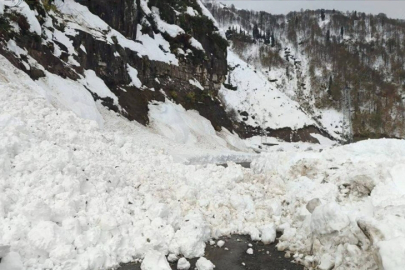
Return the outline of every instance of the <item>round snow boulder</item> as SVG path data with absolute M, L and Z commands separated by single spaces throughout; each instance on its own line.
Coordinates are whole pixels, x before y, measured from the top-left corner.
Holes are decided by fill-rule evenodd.
M 276 237 L 276 228 L 274 224 L 272 223 L 273 224 L 268 224 L 261 227 L 261 241 L 265 244 L 269 244 L 274 242 Z
M 196 266 L 197 270 L 213 270 L 215 267 L 215 265 L 210 261 L 203 257 L 202 257 L 196 262 Z
M 177 269 L 180 270 L 188 270 L 191 266 L 189 262 L 188 262 L 186 258 L 180 258 L 178 261 L 177 265 Z

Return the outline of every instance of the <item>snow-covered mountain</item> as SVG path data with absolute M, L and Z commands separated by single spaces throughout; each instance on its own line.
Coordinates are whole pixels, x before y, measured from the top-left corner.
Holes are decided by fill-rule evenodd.
M 84 0 L 0 1 L 0 270 L 110 270 L 125 262 L 139 262 L 142 270 L 172 270 L 167 260 L 178 261 L 177 269 L 188 269 L 189 259 L 197 258 L 197 270 L 213 270 L 214 265 L 204 257 L 207 243 L 226 248 L 215 239 L 234 234 L 249 235 L 252 241 L 261 241 L 266 244 L 276 241 L 276 232 L 283 233 L 276 246 L 285 253 L 286 259 L 313 269 L 369 269 L 399 270 L 405 265 L 405 187 L 404 182 L 405 142 L 400 140 L 371 140 L 339 147 L 326 137 L 340 138 L 326 123 L 338 124 L 339 114 L 334 110 L 322 111 L 322 119 L 313 118 L 314 112 L 297 97 L 292 85 L 281 69 L 268 70 L 257 63 L 254 52 L 276 56 L 273 50 L 253 42 L 243 55 L 234 36 L 236 30 L 225 33 L 199 0 L 158 0 L 88 1 Z M 294 56 L 293 49 L 285 49 L 291 66 L 305 65 L 305 61 Z M 278 57 L 262 57 L 275 68 L 280 62 Z M 251 169 L 246 169 L 234 162 L 251 162 Z M 246 244 L 249 251 L 246 256 L 258 253 Z M 264 151 L 259 156 L 251 148 Z M 229 48 L 224 36 L 233 42 Z M 265 148 L 263 142 L 277 146 Z M 286 143 L 281 140 L 308 142 Z
M 224 34 L 215 20 L 200 0 L 167 2 L 163 1 L 124 1 L 112 11 L 108 6 L 112 4 L 108 1 L 65 1 L 57 0 L 38 2 L 12 1 L 3 8 L 1 22 L 2 27 L 0 53 L 43 87 L 48 98 L 63 105 L 83 118 L 95 120 L 102 127 L 103 119 L 94 107 L 95 100 L 131 120 L 147 125 L 165 121 L 150 118 L 164 114 L 156 114 L 154 108 L 159 105 L 167 111 L 194 110 L 209 121 L 214 130 L 208 133 L 223 132 L 246 138 L 263 134 L 264 129 L 273 136 L 288 141 L 318 141 L 309 134 L 329 135 L 322 130 L 322 126 L 306 118 L 299 105 L 285 97 L 275 101 L 277 90 L 270 87 L 265 77 L 258 75 L 254 79 L 258 86 L 263 87 L 263 93 L 272 92 L 265 101 L 270 113 L 260 112 L 264 104 L 254 110 L 255 102 L 250 107 L 264 120 L 247 122 L 234 114 L 247 113 L 245 106 L 234 98 L 227 108 L 223 102 L 234 94 L 223 88 L 228 74 L 228 63 L 235 57 L 227 58 L 227 42 Z M 236 92 L 241 97 L 252 90 L 245 82 L 234 81 L 241 84 Z M 296 122 L 285 121 L 277 116 L 292 113 L 290 118 L 300 115 Z M 244 77 L 250 77 L 256 71 L 253 67 L 245 66 Z M 262 126 L 262 121 L 279 124 Z M 289 103 L 288 107 L 280 107 Z
M 333 10 L 309 10 L 281 15 L 245 10 L 239 10 L 232 6 L 222 4 L 218 1 L 209 1 L 207 6 L 232 42 L 232 48 L 241 58 L 267 75 L 273 87 L 283 92 L 292 99 L 298 102 L 301 106 L 317 123 L 325 128 L 333 137 L 341 137 L 343 117 L 344 92 L 348 89 L 351 100 L 351 112 L 352 126 L 355 139 L 378 137 L 404 137 L 405 102 L 404 89 L 404 51 L 405 23 L 401 20 L 388 18 L 383 14 L 373 15 L 360 12 L 341 12 Z M 345 113 L 346 124 L 350 116 Z M 349 130 L 345 123 L 344 129 Z

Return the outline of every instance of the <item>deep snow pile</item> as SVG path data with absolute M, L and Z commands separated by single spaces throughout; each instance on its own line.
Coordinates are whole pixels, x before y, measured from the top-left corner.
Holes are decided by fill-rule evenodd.
M 212 165 L 198 166 L 188 166 L 174 162 L 172 157 L 153 145 L 164 138 L 150 132 L 140 141 L 134 126 L 110 112 L 104 112 L 105 126 L 101 130 L 95 121 L 79 118 L 71 111 L 51 105 L 43 96 L 45 90 L 1 57 L 0 67 L 0 232 L 1 270 L 9 269 L 14 265 L 16 269 L 104 269 L 118 264 L 142 258 L 153 250 L 165 254 L 181 254 L 187 257 L 203 257 L 205 242 L 211 238 L 233 232 L 241 233 L 258 232 L 262 225 L 271 225 L 269 212 L 271 207 L 263 198 L 267 191 L 263 183 L 252 185 L 250 172 L 232 164 L 227 168 Z M 121 120 L 128 124 L 118 128 Z M 193 147 L 187 146 L 189 151 L 195 151 Z
M 232 86 L 238 87 L 236 90 L 231 90 L 222 85 L 220 92 L 221 98 L 228 110 L 234 110 L 238 121 L 242 121 L 244 117 L 240 112 L 248 112 L 245 122 L 253 127 L 260 126 L 264 128 L 279 129 L 279 128 L 288 127 L 295 129 L 310 125 L 316 125 L 315 122 L 302 111 L 298 103 L 292 100 L 283 93 L 276 89 L 261 72 L 242 60 L 232 51 L 228 49 L 228 64 L 233 69 L 228 79 Z
M 402 269 L 405 264 L 404 242 L 405 232 L 405 141 L 397 140 L 369 140 L 350 145 L 329 149 L 322 152 L 298 151 L 299 150 L 280 152 L 275 151 L 264 155 L 253 162 L 252 167 L 256 173 L 265 173 L 270 182 L 275 184 L 283 195 L 279 198 L 282 205 L 282 216 L 277 225 L 284 233 L 278 246 L 281 250 L 287 249 L 294 255 L 294 259 L 310 267 L 317 266 L 322 269 L 353 269 L 374 269 L 397 270 Z

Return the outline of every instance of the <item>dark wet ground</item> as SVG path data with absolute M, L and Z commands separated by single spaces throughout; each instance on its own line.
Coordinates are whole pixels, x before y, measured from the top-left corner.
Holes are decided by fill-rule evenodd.
M 225 245 L 221 248 L 207 244 L 205 253 L 205 257 L 211 261 L 216 266 L 214 270 L 303 270 L 305 267 L 291 263 L 291 258 L 284 258 L 284 252 L 279 252 L 275 246 L 277 244 L 264 245 L 263 243 L 251 241 L 249 236 L 235 235 L 231 237 L 223 237 L 219 239 L 225 241 Z M 123 265 L 117 270 L 140 270 L 140 264 L 128 264 L 127 265 Z M 252 248 L 254 251 L 253 256 L 246 253 L 249 243 L 252 244 Z M 191 266 L 190 270 L 194 270 L 197 259 L 190 260 Z M 173 270 L 177 270 L 176 263 L 170 265 Z
M 238 164 L 245 168 L 250 168 L 251 162 L 242 162 L 238 163 L 235 164 Z M 226 168 L 227 167 L 229 166 L 225 163 L 223 164 L 217 164 L 218 166 L 222 166 Z

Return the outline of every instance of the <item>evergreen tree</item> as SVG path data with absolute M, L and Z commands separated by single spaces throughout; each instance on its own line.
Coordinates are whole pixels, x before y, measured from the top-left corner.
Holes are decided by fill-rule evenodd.
M 255 23 L 253 29 L 253 37 L 256 41 L 260 36 L 260 34 L 257 23 Z
M 344 35 L 344 28 L 342 25 L 340 33 L 343 38 Z
M 321 18 L 323 22 L 325 19 L 325 11 L 323 8 L 321 11 Z

